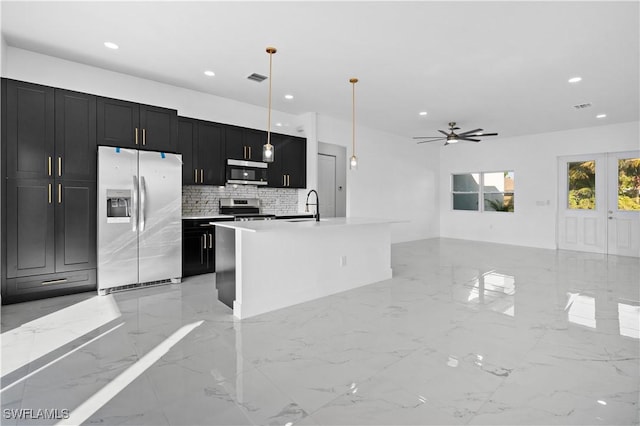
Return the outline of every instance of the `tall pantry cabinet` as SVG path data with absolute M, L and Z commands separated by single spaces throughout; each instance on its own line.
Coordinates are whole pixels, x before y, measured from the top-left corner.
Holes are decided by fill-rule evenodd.
M 3 252 L 2 261 L 2 303 L 96 289 L 96 96 L 8 79 L 2 79 L 2 175 L 3 179 L 2 216 Z

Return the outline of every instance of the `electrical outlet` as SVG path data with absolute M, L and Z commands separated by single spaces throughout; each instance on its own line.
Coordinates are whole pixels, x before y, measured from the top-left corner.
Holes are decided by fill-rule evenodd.
M 345 267 L 347 264 L 347 257 L 345 256 L 340 256 L 339 260 L 339 264 L 341 267 Z

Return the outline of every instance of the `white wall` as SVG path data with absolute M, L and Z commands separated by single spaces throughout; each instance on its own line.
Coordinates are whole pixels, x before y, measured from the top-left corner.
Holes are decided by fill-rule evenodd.
M 434 147 L 418 146 L 406 138 L 365 128 L 359 128 L 357 132 L 359 157 L 361 165 L 358 171 L 347 173 L 347 215 L 352 216 L 378 217 L 408 221 L 392 226 L 392 242 L 398 242 L 438 236 L 437 182 L 438 152 Z M 6 51 L 7 55 L 4 77 L 137 102 L 177 109 L 180 115 L 264 130 L 267 112 L 265 108 L 81 64 L 9 46 Z M 272 120 L 291 123 L 291 127 L 272 129 L 277 132 L 307 137 L 307 187 L 317 188 L 317 141 L 347 146 L 350 154 L 351 134 L 351 122 L 324 117 L 311 112 L 295 116 L 274 110 Z M 306 190 L 299 190 L 300 212 L 306 197 Z
M 392 242 L 408 241 L 426 238 L 437 237 L 439 233 L 439 224 L 437 202 L 438 156 L 436 148 L 417 144 L 406 138 L 376 130 L 358 126 L 356 130 L 356 154 L 359 161 L 358 170 L 347 170 L 347 217 L 376 217 L 393 219 L 405 222 L 392 225 Z M 352 123 L 318 114 L 318 142 L 347 146 L 347 157 L 351 157 Z
M 447 237 L 556 249 L 556 225 L 558 189 L 557 157 L 569 155 L 634 150 L 640 149 L 639 122 L 626 123 L 510 138 L 486 139 L 477 144 L 467 142 L 440 148 L 440 174 L 439 195 L 440 217 L 440 236 Z M 515 170 L 515 213 L 455 211 L 451 209 L 450 176 L 454 173 Z M 537 202 L 545 203 L 541 207 Z

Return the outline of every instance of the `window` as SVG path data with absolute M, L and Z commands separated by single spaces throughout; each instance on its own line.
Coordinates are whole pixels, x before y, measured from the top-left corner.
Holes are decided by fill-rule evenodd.
M 452 196 L 453 210 L 489 211 L 506 212 L 514 212 L 514 171 L 502 171 L 500 172 L 490 172 L 459 174 L 452 175 Z M 483 200 L 482 205 L 478 200 Z

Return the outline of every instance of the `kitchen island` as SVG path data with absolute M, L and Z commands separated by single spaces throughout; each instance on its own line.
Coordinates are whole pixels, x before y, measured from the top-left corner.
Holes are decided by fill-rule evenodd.
M 388 279 L 392 277 L 390 253 L 390 221 L 383 219 L 355 218 L 329 218 L 318 222 L 312 219 L 303 219 L 237 222 L 212 222 L 216 227 L 216 285 L 220 300 L 232 309 L 235 317 L 242 319 Z

